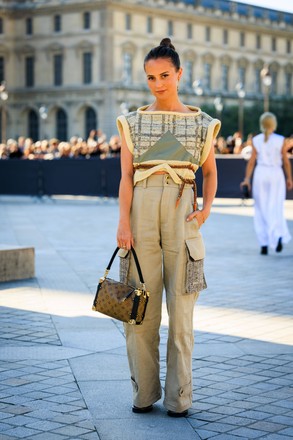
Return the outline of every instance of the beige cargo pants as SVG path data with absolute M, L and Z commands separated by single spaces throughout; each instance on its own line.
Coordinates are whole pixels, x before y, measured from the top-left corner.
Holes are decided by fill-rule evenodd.
M 135 246 L 147 289 L 150 293 L 149 303 L 143 324 L 138 326 L 125 324 L 127 350 L 133 388 L 133 402 L 135 406 L 144 407 L 152 404 L 161 398 L 162 393 L 160 380 L 159 331 L 161 320 L 162 297 L 163 287 L 165 288 L 167 308 L 169 317 L 169 325 L 167 351 L 167 368 L 165 384 L 164 405 L 168 410 L 180 412 L 190 408 L 192 404 L 192 354 L 194 341 L 193 330 L 193 309 L 200 290 L 206 288 L 203 271 L 204 245 L 196 221 L 186 222 L 187 215 L 193 211 L 193 193 L 191 185 L 186 185 L 178 207 L 174 209 L 180 186 L 173 181 L 168 174 L 152 176 L 135 186 L 131 216 L 132 230 L 135 242 Z M 126 251 L 120 250 L 122 271 L 130 284 L 140 285 L 134 262 Z

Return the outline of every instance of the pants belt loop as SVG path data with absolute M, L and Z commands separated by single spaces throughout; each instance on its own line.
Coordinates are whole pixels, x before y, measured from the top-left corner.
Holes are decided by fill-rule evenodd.
M 147 186 L 147 179 L 146 177 L 143 181 L 143 188 L 146 188 Z

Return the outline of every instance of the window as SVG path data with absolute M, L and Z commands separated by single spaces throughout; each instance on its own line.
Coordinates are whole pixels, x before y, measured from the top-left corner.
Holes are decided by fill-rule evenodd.
M 127 85 L 131 84 L 132 80 L 133 71 L 132 60 L 132 56 L 130 53 L 126 52 L 123 55 L 123 83 Z
M 290 54 L 291 52 L 291 40 L 288 39 L 286 43 L 286 50 L 287 54 Z
M 210 42 L 211 40 L 211 29 L 208 25 L 205 29 L 205 40 L 206 42 Z
M 256 35 L 256 47 L 257 49 L 261 49 L 261 37 L 260 35 Z
M 87 53 L 83 53 L 83 83 L 86 84 L 90 84 L 92 81 L 92 53 L 90 52 L 85 52 Z
M 193 28 L 191 23 L 188 23 L 187 26 L 187 39 L 192 39 L 193 37 Z
M 173 36 L 173 21 L 169 20 L 167 24 L 167 35 L 169 36 Z
M 290 72 L 286 72 L 285 75 L 285 91 L 286 95 L 290 96 L 292 93 L 292 73 Z
M 61 15 L 58 14 L 54 16 L 54 32 L 61 32 L 62 23 L 61 22 Z
M 125 29 L 127 30 L 131 30 L 132 26 L 131 14 L 130 16 L 130 14 L 126 14 L 125 17 Z
M 276 38 L 274 37 L 272 37 L 271 44 L 271 49 L 274 53 L 277 49 L 276 48 Z
M 63 58 L 62 54 L 57 54 L 53 56 L 54 70 L 54 84 L 55 86 L 59 86 L 62 85 L 63 69 Z
M 222 67 L 222 90 L 226 92 L 228 91 L 229 87 L 229 66 L 225 64 L 223 64 Z
M 85 139 L 87 139 L 89 134 L 91 130 L 96 130 L 97 128 L 97 116 L 95 110 L 89 107 L 88 107 L 85 112 Z
M 3 19 L 4 18 L 0 17 L 0 34 L 3 34 L 4 32 Z
M 91 16 L 90 12 L 84 12 L 83 17 L 83 29 L 90 29 L 91 27 Z
M 223 44 L 226 45 L 228 44 L 228 31 L 229 30 L 225 29 L 223 31 Z
M 204 66 L 204 70 L 205 86 L 204 88 L 208 91 L 212 90 L 211 89 L 211 64 L 209 63 L 205 63 Z
M 147 17 L 147 33 L 153 33 L 153 21 L 152 17 Z
M 56 113 L 56 137 L 61 141 L 66 141 L 68 140 L 67 127 L 67 116 L 64 110 L 62 109 L 58 109 L 58 110 Z
M 1 56 L 0 59 L 0 82 L 4 81 L 5 79 L 5 60 L 3 56 Z
M 192 88 L 193 82 L 193 62 L 189 60 L 185 62 L 185 77 L 186 85 L 188 88 Z
M 240 47 L 245 47 L 245 34 L 246 33 L 242 32 L 240 34 Z
M 275 95 L 277 94 L 277 73 L 279 72 L 275 71 L 272 71 L 271 74 L 272 80 L 271 89 L 271 93 Z
M 245 88 L 246 82 L 246 68 L 244 67 L 239 67 L 238 72 L 239 82 L 242 83 L 243 88 Z
M 28 136 L 34 140 L 32 141 L 36 141 L 39 140 L 39 121 L 38 116 L 35 110 L 30 110 L 28 114 Z
M 26 35 L 32 35 L 33 33 L 33 22 L 31 17 L 27 17 L 29 18 L 26 18 Z
M 34 62 L 35 60 L 33 56 L 29 56 L 25 58 L 25 86 L 28 87 L 33 87 L 34 85 Z
M 259 94 L 262 93 L 261 83 L 261 68 L 256 68 L 255 71 L 255 92 Z

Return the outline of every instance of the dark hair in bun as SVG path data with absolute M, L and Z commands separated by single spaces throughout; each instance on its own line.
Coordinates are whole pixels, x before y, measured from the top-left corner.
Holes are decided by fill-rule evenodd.
M 178 54 L 173 44 L 172 43 L 170 38 L 164 38 L 160 43 L 160 45 L 150 50 L 150 51 L 146 56 L 144 60 L 144 66 L 149 60 L 154 59 L 162 58 L 169 59 L 170 59 L 176 70 L 177 72 L 180 68 L 180 59 Z

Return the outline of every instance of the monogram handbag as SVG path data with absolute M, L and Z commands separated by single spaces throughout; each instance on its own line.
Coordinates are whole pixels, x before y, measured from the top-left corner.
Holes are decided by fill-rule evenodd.
M 142 273 L 136 253 L 133 247 L 131 249 L 132 255 L 133 255 L 140 282 L 140 287 L 136 287 L 116 281 L 107 277 L 113 262 L 119 250 L 118 246 L 114 252 L 106 269 L 103 277 L 100 278 L 92 308 L 92 310 L 97 311 L 108 316 L 133 325 L 139 325 L 143 323 L 149 298 L 149 293 L 146 289 Z

